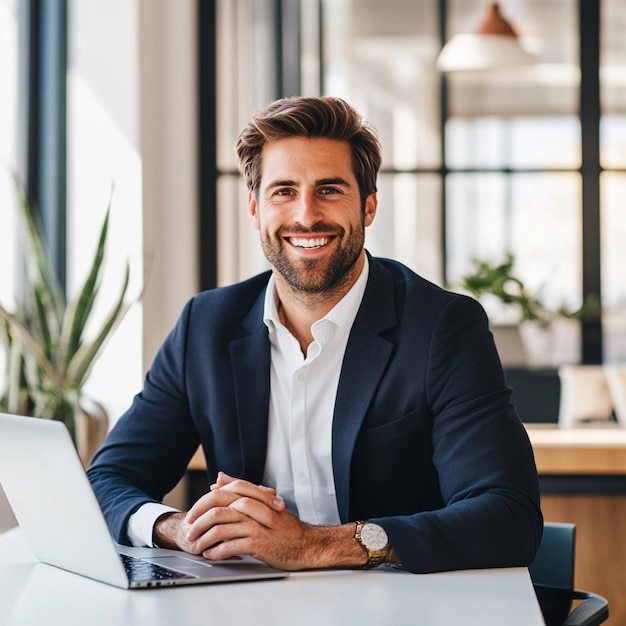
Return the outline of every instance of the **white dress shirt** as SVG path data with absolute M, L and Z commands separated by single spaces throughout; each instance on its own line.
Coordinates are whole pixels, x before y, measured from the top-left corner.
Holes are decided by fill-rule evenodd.
M 263 484 L 275 487 L 278 493 L 285 501 L 287 508 L 305 522 L 317 525 L 332 525 L 340 523 L 335 491 L 332 462 L 332 420 L 339 377 L 348 338 L 365 290 L 369 268 L 367 261 L 359 278 L 345 297 L 323 318 L 314 323 L 311 328 L 313 339 L 304 356 L 297 340 L 279 320 L 276 292 L 272 276 L 266 291 L 264 319 L 269 331 L 271 356 L 270 398 L 267 454 Z
M 273 275 L 269 281 L 265 294 L 264 321 L 268 328 L 271 350 L 270 398 L 267 453 L 264 480 L 265 485 L 274 487 L 285 502 L 288 509 L 303 521 L 317 525 L 335 525 L 340 523 L 335 491 L 332 462 L 332 421 L 338 383 L 347 341 L 364 293 L 369 272 L 367 257 L 361 274 L 349 292 L 326 316 L 313 324 L 311 328 L 313 340 L 304 356 L 296 339 L 280 321 L 278 314 L 276 290 Z M 150 503 L 143 506 L 129 518 L 127 530 L 129 538 L 134 546 L 152 546 L 152 529 L 159 515 L 176 509 L 160 504 Z

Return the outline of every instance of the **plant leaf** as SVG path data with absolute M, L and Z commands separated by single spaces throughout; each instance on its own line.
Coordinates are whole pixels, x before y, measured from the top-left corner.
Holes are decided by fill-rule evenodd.
M 32 354 L 44 371 L 47 377 L 57 386 L 61 389 L 65 387 L 64 381 L 58 373 L 36 340 L 31 334 L 28 328 L 16 317 L 5 309 L 0 304 L 0 317 L 4 319 L 11 327 L 14 333 L 18 335 L 25 349 Z
M 25 316 L 25 320 L 30 322 L 29 326 L 31 333 L 39 342 L 47 358 L 54 362 L 54 342 L 51 335 L 45 302 L 46 298 L 39 286 L 34 286 L 32 290 L 32 296 L 33 306 L 36 315 L 30 319 Z
M 18 198 L 18 203 L 27 234 L 27 241 L 31 254 L 27 255 L 26 264 L 28 279 L 31 285 L 41 284 L 43 288 L 41 293 L 46 311 L 53 319 L 53 324 L 57 331 L 61 326 L 65 304 L 60 285 L 50 266 L 43 237 L 40 223 L 26 196 L 23 188 L 15 176 L 15 182 Z
M 131 304 L 124 304 L 125 297 L 129 282 L 130 274 L 129 264 L 127 262 L 124 282 L 120 295 L 117 301 L 93 342 L 82 344 L 70 362 L 67 371 L 66 379 L 72 382 L 75 387 L 80 389 L 84 383 L 89 373 L 94 362 L 114 330 L 119 324 L 130 308 Z
M 82 336 L 96 297 L 98 280 L 103 262 L 108 229 L 110 210 L 110 200 L 101 230 L 97 247 L 89 273 L 79 295 L 67 310 L 63 322 L 63 331 L 61 341 L 61 360 L 60 365 L 65 376 L 71 361 L 81 344 Z

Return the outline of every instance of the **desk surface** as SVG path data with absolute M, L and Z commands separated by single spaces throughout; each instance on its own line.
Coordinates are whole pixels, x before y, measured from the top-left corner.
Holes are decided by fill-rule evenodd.
M 396 570 L 304 572 L 280 580 L 127 591 L 100 583 L 36 562 L 20 531 L 17 527 L 0 535 L 0 623 L 4 626 L 39 626 L 43 624 L 63 624 L 67 626 L 119 626 L 145 624 L 153 626 L 206 626 L 210 624 L 249 625 L 315 624 L 372 626 L 414 624 L 422 626 L 460 624 L 465 626 L 499 624 L 532 626 L 544 624 L 526 568 L 466 571 L 426 575 L 414 575 Z

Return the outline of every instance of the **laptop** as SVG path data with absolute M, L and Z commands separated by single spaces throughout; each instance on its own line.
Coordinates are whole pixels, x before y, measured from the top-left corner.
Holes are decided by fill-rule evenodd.
M 223 561 L 209 561 L 201 557 L 174 550 L 120 546 L 114 541 L 67 428 L 61 422 L 44 419 L 0 414 L 0 482 L 24 535 L 34 554 L 40 561 L 89 578 L 123 588 L 159 588 L 167 586 L 255 580 L 288 577 L 288 572 L 272 568 L 251 557 L 243 556 Z

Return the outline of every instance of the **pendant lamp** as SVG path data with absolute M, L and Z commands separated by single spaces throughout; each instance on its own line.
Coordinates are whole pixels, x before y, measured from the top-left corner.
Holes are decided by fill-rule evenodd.
M 533 60 L 532 56 L 521 47 L 516 32 L 509 22 L 502 16 L 498 3 L 492 3 L 487 6 L 485 17 L 475 33 L 466 33 L 458 34 L 451 38 L 442 49 L 437 61 L 437 66 L 440 71 L 447 72 L 466 70 L 484 70 L 531 64 Z

